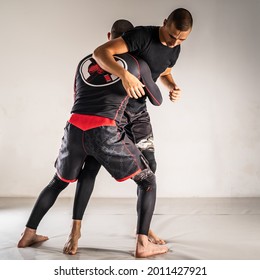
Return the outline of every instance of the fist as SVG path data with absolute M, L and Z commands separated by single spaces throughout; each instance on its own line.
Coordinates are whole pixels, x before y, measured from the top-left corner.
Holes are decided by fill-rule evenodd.
M 174 102 L 180 99 L 181 93 L 181 92 L 180 88 L 176 85 L 172 86 L 174 87 L 169 91 L 169 97 L 172 102 Z

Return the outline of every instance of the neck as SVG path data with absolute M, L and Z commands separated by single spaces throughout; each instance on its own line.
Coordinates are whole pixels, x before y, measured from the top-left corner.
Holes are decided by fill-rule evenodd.
M 163 44 L 165 46 L 166 46 L 166 42 L 165 42 L 163 34 L 163 29 L 162 31 L 163 27 L 162 25 L 159 29 L 159 39 L 162 45 Z

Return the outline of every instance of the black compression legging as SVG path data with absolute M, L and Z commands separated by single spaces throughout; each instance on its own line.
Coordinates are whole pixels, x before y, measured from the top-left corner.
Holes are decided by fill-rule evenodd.
M 100 169 L 101 165 L 96 159 L 90 156 L 88 156 L 85 162 L 84 168 L 82 170 L 78 179 L 75 196 L 73 210 L 73 219 L 76 220 L 82 220 L 84 213 L 91 195 L 93 190 L 96 177 Z
M 93 190 L 96 176 L 101 166 L 93 157 L 87 157 L 84 168 L 80 173 L 76 189 L 73 211 L 73 219 L 78 220 L 82 220 L 83 215 Z M 141 234 L 147 234 L 149 229 L 147 226 L 150 222 L 154 208 L 156 193 L 155 177 L 153 174 L 145 178 L 134 179 L 138 185 L 138 201 L 137 205 L 138 219 L 138 223 L 137 232 Z M 41 192 L 34 206 L 26 226 L 33 229 L 37 229 L 38 226 L 43 217 L 53 205 L 61 191 L 65 189 L 69 184 L 59 179 L 56 173 L 51 181 Z M 150 184 L 150 191 L 145 191 Z M 147 209 L 151 209 L 148 212 Z M 140 225 L 143 225 L 141 229 Z
M 65 189 L 67 186 L 69 184 L 59 179 L 59 177 L 55 174 L 53 178 L 49 184 L 43 189 L 38 198 L 35 204 L 28 221 L 26 225 L 28 227 L 32 229 L 37 229 L 38 226 L 40 222 L 43 217 L 52 206 L 56 200 L 61 191 Z
M 73 220 L 82 220 L 85 210 L 93 190 L 96 177 L 99 171 L 101 166 L 99 162 L 95 158 L 88 156 L 85 162 L 84 167 L 79 177 L 77 184 L 75 196 L 74 200 L 73 213 Z M 142 152 L 146 159 L 148 163 L 151 170 L 155 173 L 156 167 L 156 163 L 153 151 L 147 150 L 143 150 Z M 138 196 L 138 190 L 137 193 Z
M 80 174 L 77 184 L 73 210 L 73 219 L 82 219 L 85 210 L 89 199 L 92 193 L 96 176 L 101 166 L 94 158 L 89 156 L 85 161 L 85 165 Z M 35 204 L 28 221 L 25 226 L 36 230 L 38 226 L 43 217 L 53 205 L 61 191 L 65 189 L 69 184 L 59 179 L 59 177 L 55 174 L 53 178 L 49 184 L 43 189 L 38 198 Z
M 133 178 L 138 185 L 138 189 L 137 196 L 138 194 L 137 207 L 138 220 L 137 225 L 137 234 L 141 234 L 148 235 L 148 233 L 155 205 L 156 197 L 156 182 L 154 173 L 149 169 L 145 169 Z M 80 175 L 78 183 L 74 202 L 73 215 L 73 220 L 81 220 L 94 187 L 95 178 L 100 168 L 100 164 L 93 158 L 90 158 L 86 163 Z M 90 164 L 88 167 L 87 163 Z
M 154 210 L 156 199 L 156 179 L 154 173 L 149 169 L 145 169 L 133 178 L 133 180 L 137 183 L 138 187 L 137 196 L 138 194 L 137 207 L 138 220 L 137 223 L 137 234 L 141 234 L 148 235 L 148 230 L 149 232 L 150 225 Z

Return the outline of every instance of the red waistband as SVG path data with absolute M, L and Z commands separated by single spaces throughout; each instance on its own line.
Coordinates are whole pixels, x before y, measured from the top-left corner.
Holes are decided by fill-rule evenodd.
M 115 120 L 114 120 L 104 117 L 92 115 L 73 114 L 72 114 L 68 122 L 81 129 L 82 130 L 87 130 L 98 127 L 103 126 L 116 126 Z

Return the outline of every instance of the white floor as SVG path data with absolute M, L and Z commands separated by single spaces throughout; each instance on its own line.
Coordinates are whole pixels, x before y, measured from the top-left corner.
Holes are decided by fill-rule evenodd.
M 135 242 L 134 233 L 136 220 L 135 199 L 92 199 L 87 210 L 83 221 L 82 236 L 80 240 L 78 253 L 74 256 L 64 255 L 62 249 L 70 230 L 73 199 L 59 199 L 51 210 L 46 215 L 39 227 L 38 234 L 49 235 L 49 240 L 41 244 L 23 249 L 18 249 L 16 245 L 34 203 L 34 199 L 16 198 L 0 198 L 0 223 L 1 227 L 0 244 L 0 260 L 109 260 L 134 260 L 133 254 Z M 152 223 L 152 229 L 161 237 L 167 241 L 170 251 L 166 254 L 150 258 L 161 260 L 260 260 L 260 198 L 178 198 L 174 199 L 158 199 Z

